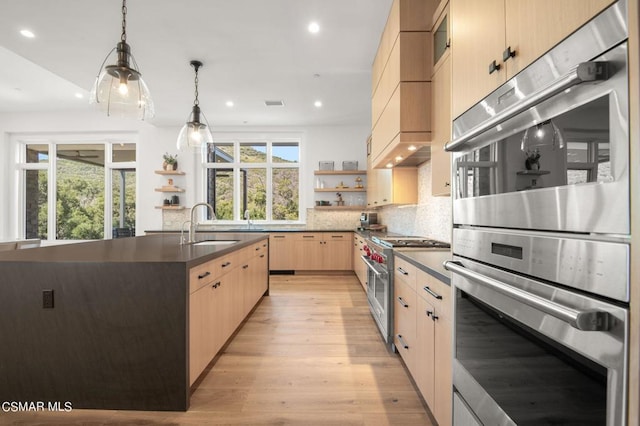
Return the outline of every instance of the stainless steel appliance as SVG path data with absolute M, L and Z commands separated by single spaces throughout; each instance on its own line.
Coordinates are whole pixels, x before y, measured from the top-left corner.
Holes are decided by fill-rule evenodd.
M 453 139 L 445 149 L 454 152 L 453 206 L 455 221 L 472 225 L 574 232 L 628 234 L 630 228 L 629 205 L 629 135 L 626 0 L 616 3 L 453 122 Z M 536 162 L 527 161 L 527 149 L 531 158 L 538 157 Z
M 420 237 L 380 237 L 375 236 L 365 239 L 367 245 L 363 248 L 367 254 L 360 257 L 367 266 L 367 294 L 370 310 L 385 342 L 393 346 L 393 336 L 394 328 L 393 321 L 394 315 L 393 298 L 394 290 L 393 281 L 394 267 L 393 248 L 428 250 L 449 250 L 450 244 Z
M 360 221 L 360 225 L 362 229 L 369 229 L 371 225 L 373 225 L 378 224 L 378 220 L 377 213 L 373 213 L 363 212 L 361 214 Z
M 454 140 L 447 146 L 454 152 L 453 259 L 444 266 L 451 271 L 454 295 L 453 425 L 519 425 L 592 424 L 614 426 L 626 424 L 629 315 L 629 153 L 626 0 L 620 0 L 454 122 Z

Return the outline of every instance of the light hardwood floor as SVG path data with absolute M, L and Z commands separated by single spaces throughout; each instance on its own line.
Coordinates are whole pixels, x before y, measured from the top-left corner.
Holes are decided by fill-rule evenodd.
M 270 296 L 263 299 L 219 357 L 196 385 L 188 412 L 159 412 L 76 410 L 66 413 L 0 413 L 0 424 L 85 425 L 202 425 L 206 424 L 243 425 L 432 425 L 431 421 L 398 356 L 387 351 L 370 315 L 365 295 L 355 275 L 271 275 Z

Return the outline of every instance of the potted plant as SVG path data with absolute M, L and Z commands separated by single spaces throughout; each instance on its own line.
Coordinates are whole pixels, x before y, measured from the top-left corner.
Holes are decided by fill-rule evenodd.
M 540 158 L 540 154 L 538 149 L 534 149 L 532 150 L 527 150 L 526 155 L 525 166 L 527 170 L 539 170 L 540 168 L 539 160 Z
M 178 165 L 177 160 L 177 153 L 176 155 L 172 155 L 166 152 L 163 156 L 163 169 L 168 171 L 172 171 L 177 170 Z

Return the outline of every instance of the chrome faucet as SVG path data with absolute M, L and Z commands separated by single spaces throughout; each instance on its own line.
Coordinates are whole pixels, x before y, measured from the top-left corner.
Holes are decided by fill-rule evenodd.
M 251 229 L 252 223 L 250 218 L 250 214 L 249 210 L 245 210 L 244 215 L 244 219 L 247 220 L 247 225 L 248 229 Z
M 189 223 L 189 224 L 193 223 L 189 220 L 187 220 L 182 223 L 180 237 L 180 245 L 184 245 L 186 242 L 184 235 L 184 230 L 185 224 Z
M 195 221 L 194 217 L 195 213 L 197 207 L 202 206 L 206 206 L 209 210 L 213 220 L 217 220 L 213 207 L 209 204 L 205 202 L 200 202 L 191 207 L 190 213 L 190 218 L 189 239 L 189 243 L 195 242 L 195 231 L 199 223 Z

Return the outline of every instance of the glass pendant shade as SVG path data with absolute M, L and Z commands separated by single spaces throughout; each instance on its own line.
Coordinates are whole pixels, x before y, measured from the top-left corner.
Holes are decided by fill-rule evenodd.
M 109 116 L 114 116 L 126 118 L 133 118 L 143 120 L 154 116 L 154 106 L 148 88 L 139 71 L 136 62 L 126 41 L 126 0 L 122 2 L 122 29 L 121 40 L 103 61 L 90 94 L 90 104 L 95 104 Z M 114 51 L 116 52 L 115 65 L 105 65 Z
M 204 146 L 213 142 L 213 138 L 206 120 L 199 107 L 195 105 L 191 114 L 188 122 L 183 125 L 178 136 L 177 143 L 178 150 L 185 151 L 191 150 L 194 151 L 200 150 Z M 203 117 L 204 123 L 200 121 L 200 117 Z
M 555 149 L 563 149 L 565 144 L 563 136 L 559 129 L 551 119 L 538 124 L 527 129 L 524 134 L 521 143 L 521 150 L 524 152 L 532 151 L 544 147 L 549 147 Z
M 209 144 L 213 142 L 213 138 L 207 121 L 199 106 L 198 93 L 198 72 L 203 63 L 194 59 L 190 64 L 195 69 L 195 77 L 194 81 L 195 89 L 195 97 L 192 111 L 186 124 L 181 129 L 177 141 L 177 149 L 183 151 L 196 151 L 203 150 Z

